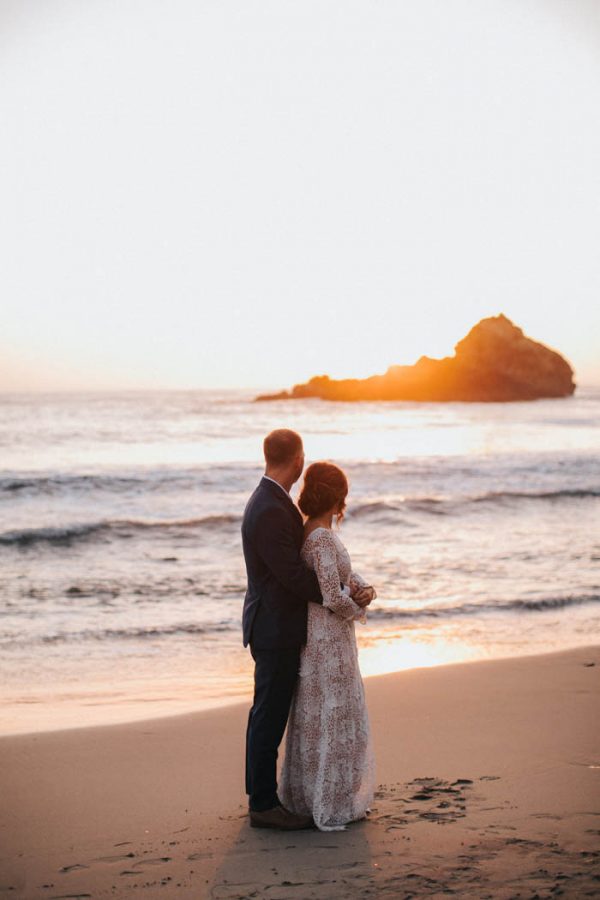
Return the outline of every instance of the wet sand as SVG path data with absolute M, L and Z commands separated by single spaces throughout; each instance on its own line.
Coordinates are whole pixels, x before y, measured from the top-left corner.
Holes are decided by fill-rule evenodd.
M 379 787 L 370 817 L 338 833 L 265 831 L 249 828 L 243 784 L 243 758 L 247 705 L 139 722 L 0 737 L 0 896 L 26 898 L 184 898 L 302 900 L 310 898 L 399 898 L 455 896 L 462 898 L 573 898 L 600 897 L 600 645 L 557 653 L 411 670 L 365 680 L 375 741 Z

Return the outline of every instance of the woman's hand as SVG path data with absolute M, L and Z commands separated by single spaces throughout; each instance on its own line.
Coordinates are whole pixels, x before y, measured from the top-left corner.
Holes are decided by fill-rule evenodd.
M 377 596 L 376 592 L 373 586 L 368 585 L 363 587 L 353 595 L 352 599 L 353 599 L 355 603 L 365 609 Z

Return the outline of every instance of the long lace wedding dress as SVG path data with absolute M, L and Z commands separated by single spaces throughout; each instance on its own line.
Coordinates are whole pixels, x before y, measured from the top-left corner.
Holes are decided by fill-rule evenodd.
M 308 535 L 302 549 L 303 560 L 316 572 L 323 597 L 323 606 L 309 603 L 307 641 L 301 652 L 299 676 L 288 720 L 285 752 L 278 792 L 282 804 L 294 813 L 312 815 L 316 826 L 323 831 L 344 830 L 347 823 L 364 817 L 373 799 L 375 783 L 375 765 L 370 729 L 358 659 L 354 621 L 366 622 L 366 612 L 351 599 L 349 591 L 366 583 L 351 567 L 350 556 L 338 536 L 328 528 L 317 528 Z

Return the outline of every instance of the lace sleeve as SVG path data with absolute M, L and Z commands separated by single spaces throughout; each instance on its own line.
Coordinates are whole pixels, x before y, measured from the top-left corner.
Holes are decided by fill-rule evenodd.
M 314 565 L 323 598 L 323 605 L 342 618 L 347 620 L 356 619 L 362 622 L 366 622 L 366 614 L 364 609 L 354 602 L 340 586 L 340 577 L 338 569 L 336 549 L 333 537 L 327 530 L 323 529 L 314 535 L 313 541 Z

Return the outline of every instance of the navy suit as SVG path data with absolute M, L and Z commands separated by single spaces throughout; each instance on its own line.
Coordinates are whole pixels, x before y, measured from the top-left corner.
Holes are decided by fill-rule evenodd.
M 301 646 L 306 643 L 308 602 L 323 603 L 317 576 L 301 561 L 300 552 L 303 540 L 303 524 L 301 514 L 283 487 L 263 477 L 247 503 L 242 522 L 242 539 L 248 582 L 243 611 L 243 644 L 250 647 L 255 663 L 255 685 L 253 705 L 249 714 L 246 738 L 246 790 L 251 810 L 267 810 L 277 805 L 276 763 L 279 745 L 283 736 L 296 683 Z

